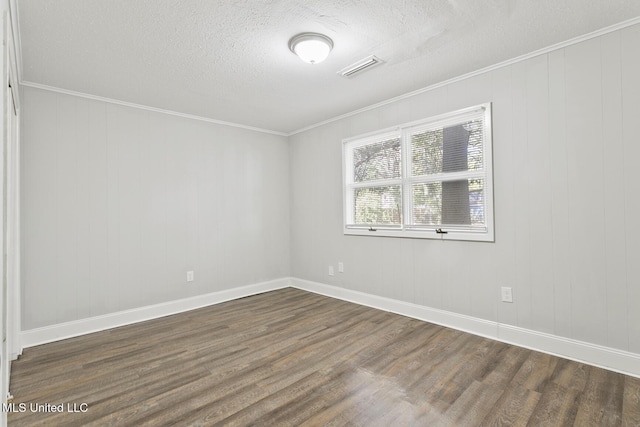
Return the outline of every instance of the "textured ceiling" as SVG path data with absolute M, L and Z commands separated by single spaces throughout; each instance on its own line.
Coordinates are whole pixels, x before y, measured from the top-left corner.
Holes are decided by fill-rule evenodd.
M 454 77 L 640 16 L 640 0 L 228 0 L 17 0 L 22 63 L 21 81 L 286 133 Z M 304 64 L 287 49 L 289 37 L 304 31 L 322 32 L 334 40 L 334 50 L 326 61 L 317 65 Z M 348 80 L 336 74 L 342 68 L 373 53 L 387 62 Z

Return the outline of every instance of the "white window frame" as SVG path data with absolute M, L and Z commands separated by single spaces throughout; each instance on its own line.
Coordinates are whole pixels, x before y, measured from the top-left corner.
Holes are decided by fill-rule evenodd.
M 345 235 L 356 235 L 454 240 L 494 242 L 494 234 L 493 181 L 491 103 L 483 104 L 373 132 L 349 138 L 343 140 L 343 231 Z M 425 176 L 411 176 L 411 135 L 433 128 L 444 127 L 464 122 L 479 116 L 483 116 L 483 169 L 476 171 L 447 172 Z M 483 178 L 485 227 L 423 226 L 413 224 L 412 185 L 418 183 L 465 179 Z M 355 189 L 363 187 L 400 185 L 402 193 L 401 225 L 353 225 L 353 193 Z M 401 178 L 383 179 L 359 183 L 353 182 L 353 150 L 358 147 L 399 137 L 401 146 Z

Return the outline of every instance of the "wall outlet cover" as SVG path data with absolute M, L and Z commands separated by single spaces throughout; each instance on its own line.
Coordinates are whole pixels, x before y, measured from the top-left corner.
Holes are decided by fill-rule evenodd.
M 502 287 L 501 290 L 501 299 L 503 302 L 507 302 L 512 303 L 513 301 L 512 287 Z

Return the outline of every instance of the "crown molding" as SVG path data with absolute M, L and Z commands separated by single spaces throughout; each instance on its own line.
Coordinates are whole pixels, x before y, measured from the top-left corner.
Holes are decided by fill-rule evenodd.
M 22 79 L 22 53 L 19 22 L 18 15 L 19 14 L 17 0 L 8 0 L 8 5 L 9 23 L 11 27 L 13 44 L 15 59 L 16 76 L 19 83 Z
M 635 25 L 640 24 L 640 16 L 585 34 L 493 65 L 440 82 L 340 115 L 304 127 L 290 132 L 284 132 L 261 128 L 173 111 L 143 105 L 64 89 L 22 80 L 22 67 L 21 48 L 16 10 L 11 16 L 12 26 L 16 30 L 14 39 L 16 54 L 17 69 L 20 85 L 109 103 L 119 105 L 206 122 L 269 134 L 288 137 L 371 110 L 406 99 L 467 79 L 505 67 L 576 44 L 616 31 Z M 9 0 L 11 5 L 15 5 L 15 0 Z
M 29 87 L 52 92 L 103 102 L 143 110 L 185 118 L 200 121 L 226 126 L 238 128 L 263 133 L 281 136 L 288 136 L 287 133 L 266 129 L 230 122 L 194 115 L 182 113 L 175 111 L 148 106 L 89 94 L 36 83 L 27 81 L 21 81 L 20 86 Z
M 467 79 L 527 60 L 542 55 L 583 42 L 590 39 L 632 26 L 640 23 L 640 16 L 635 18 L 628 20 L 564 41 L 529 53 L 465 74 L 410 92 L 340 115 L 293 131 L 288 133 L 287 136 L 291 136 L 346 118 L 390 104 L 425 93 L 444 86 Z

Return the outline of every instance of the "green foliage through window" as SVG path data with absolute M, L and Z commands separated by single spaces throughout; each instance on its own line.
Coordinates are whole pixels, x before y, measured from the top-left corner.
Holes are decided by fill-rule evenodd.
M 373 187 L 359 188 L 354 191 L 354 197 L 355 219 L 356 223 L 361 224 L 381 225 L 388 224 L 401 224 L 401 205 L 402 203 L 400 186 L 389 186 L 387 187 Z
M 354 182 L 363 182 L 381 179 L 398 178 L 401 176 L 401 159 L 400 138 L 394 138 L 388 140 L 374 143 L 358 147 L 353 150 L 353 178 Z
M 490 142 L 490 104 L 485 104 L 409 125 L 375 136 L 345 142 L 345 191 L 346 197 L 345 229 L 378 226 L 401 230 L 450 231 L 464 233 L 487 233 L 486 237 L 477 240 L 493 240 L 493 231 L 487 232 L 492 221 L 492 203 Z

